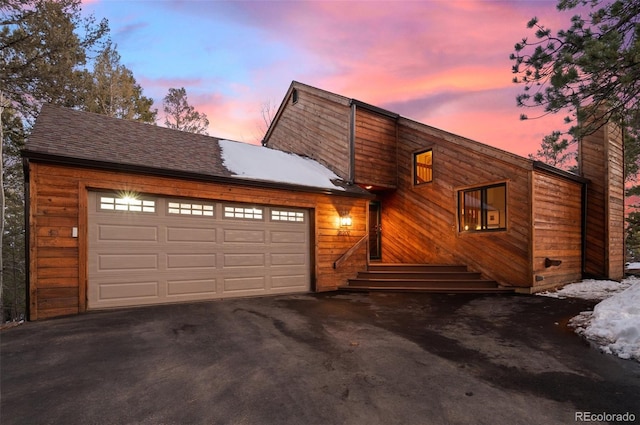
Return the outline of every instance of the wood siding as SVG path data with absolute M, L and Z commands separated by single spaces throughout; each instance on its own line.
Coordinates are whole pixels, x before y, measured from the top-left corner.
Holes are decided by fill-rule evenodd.
M 619 127 L 612 124 L 608 124 L 600 128 L 593 134 L 586 137 L 581 141 L 579 153 L 579 162 L 582 175 L 590 180 L 587 195 L 586 250 L 586 259 L 585 270 L 587 274 L 597 277 L 612 279 L 623 279 L 624 273 L 624 192 L 622 132 Z
M 353 175 L 356 184 L 373 187 L 381 206 L 381 261 L 391 263 L 461 263 L 502 284 L 528 288 L 545 284 L 558 285 L 575 281 L 581 266 L 581 252 L 576 251 L 576 237 L 582 237 L 580 219 L 575 216 L 582 201 L 581 184 L 568 177 L 546 170 L 547 177 L 538 176 L 532 160 L 446 132 L 318 89 L 294 83 L 291 90 L 299 87 L 299 103 L 305 106 L 295 110 L 288 97 L 282 107 L 279 121 L 272 127 L 269 145 L 317 158 L 319 141 L 307 141 L 306 132 L 323 135 L 331 152 L 327 149 L 320 160 L 343 177 Z M 503 183 L 507 189 L 506 230 L 475 232 L 460 231 L 458 221 L 458 194 L 460 190 L 484 187 Z M 433 150 L 432 182 L 414 186 L 413 154 L 429 149 Z M 548 191 L 554 193 L 547 180 L 552 175 L 567 194 L 567 202 L 554 205 Z M 568 238 L 557 250 L 550 240 L 548 225 L 564 228 Z M 557 256 L 561 250 L 566 259 L 559 269 L 540 269 L 540 262 L 549 256 Z M 604 234 L 595 234 L 590 247 L 604 254 Z M 592 218 L 603 227 L 605 212 L 592 211 Z M 350 151 L 344 141 L 350 141 L 350 136 L 354 137 L 353 158 L 348 157 Z M 606 243 L 616 249 L 620 238 L 616 235 Z M 556 214 L 561 214 L 563 222 L 551 224 Z M 317 114 L 324 110 L 330 111 L 326 121 Z M 298 143 L 297 124 L 305 133 Z M 618 209 L 618 192 L 612 195 Z M 535 273 L 544 279 L 536 284 Z M 616 229 L 623 228 L 615 222 L 610 225 Z M 285 130 L 277 128 L 288 121 L 296 124 L 284 124 Z M 349 171 L 348 162 L 354 163 L 354 169 Z M 336 120 L 347 125 L 335 126 Z M 326 132 L 327 125 L 335 131 Z M 343 114 L 342 119 L 337 119 L 336 114 Z M 534 241 L 534 229 L 539 229 Z M 353 129 L 348 125 L 353 118 Z
M 381 115 L 363 108 L 357 107 L 355 125 L 355 183 L 364 186 L 369 185 L 386 188 L 395 188 L 397 183 L 397 128 L 395 119 Z
M 396 262 L 464 264 L 503 284 L 526 287 L 530 286 L 531 278 L 530 256 L 531 220 L 530 180 L 532 165 L 531 161 L 400 117 L 398 144 L 398 186 L 396 191 L 381 196 L 382 208 L 382 262 Z M 466 233 L 459 232 L 457 218 L 457 194 L 460 189 L 503 182 L 507 184 L 507 231 Z M 412 177 L 413 153 L 428 148 L 433 149 L 433 182 L 414 187 Z
M 366 234 L 366 217 L 369 201 L 356 198 L 309 193 L 293 193 L 287 190 L 261 188 L 197 181 L 68 167 L 31 161 L 29 165 L 29 184 L 30 194 L 29 217 L 30 259 L 29 268 L 29 301 L 30 319 L 35 320 L 80 313 L 86 310 L 87 267 L 87 199 L 89 189 L 128 191 L 163 196 L 197 198 L 267 205 L 279 205 L 310 209 L 312 276 L 312 285 L 316 291 L 332 290 L 366 267 L 366 247 L 362 247 L 338 269 L 333 269 L 333 263 Z M 354 221 L 349 235 L 338 235 L 340 214 L 347 211 Z M 72 227 L 78 227 L 78 238 L 72 235 Z
M 582 184 L 553 175 L 536 171 L 533 175 L 533 282 L 534 290 L 542 289 L 580 280 L 582 276 Z M 561 264 L 552 266 L 544 264 L 547 258 L 551 260 L 560 260 Z
M 294 85 L 285 100 L 265 141 L 268 147 L 307 156 L 323 164 L 343 179 L 348 180 L 350 172 L 350 149 L 349 142 L 350 108 L 347 100 L 334 95 L 333 97 L 321 92 L 306 90 L 304 85 Z M 291 94 L 292 90 L 297 90 L 297 102 L 293 103 Z

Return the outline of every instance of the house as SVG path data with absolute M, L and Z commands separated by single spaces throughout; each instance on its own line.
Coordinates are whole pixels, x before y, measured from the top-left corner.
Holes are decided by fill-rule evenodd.
M 23 152 L 28 192 L 28 307 L 30 320 L 81 313 L 87 310 L 233 297 L 336 290 L 376 263 L 461 264 L 484 278 L 523 292 L 533 292 L 575 281 L 586 275 L 619 279 L 623 273 L 623 197 L 621 135 L 607 125 L 584 141 L 580 153 L 581 177 L 405 118 L 387 110 L 293 81 L 260 147 L 45 105 Z

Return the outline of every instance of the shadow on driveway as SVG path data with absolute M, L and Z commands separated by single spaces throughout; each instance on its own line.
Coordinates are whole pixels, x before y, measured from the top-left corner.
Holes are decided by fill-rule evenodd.
M 609 413 L 633 413 L 640 423 L 640 364 L 600 353 L 565 326 L 570 317 L 593 307 L 593 302 L 511 295 L 374 294 L 330 293 L 231 300 L 97 312 L 73 317 L 31 323 L 1 332 L 1 388 L 0 420 L 2 424 L 446 424 L 575 424 L 576 412 Z

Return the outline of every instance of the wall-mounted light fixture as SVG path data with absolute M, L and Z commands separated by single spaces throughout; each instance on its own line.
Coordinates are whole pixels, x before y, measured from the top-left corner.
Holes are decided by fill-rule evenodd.
M 350 233 L 350 229 L 353 223 L 352 218 L 347 211 L 340 214 L 339 223 L 340 227 L 338 233 L 340 235 L 349 235 Z

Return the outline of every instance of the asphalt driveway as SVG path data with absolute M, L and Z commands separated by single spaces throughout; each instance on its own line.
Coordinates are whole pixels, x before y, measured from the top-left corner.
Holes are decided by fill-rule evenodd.
M 368 294 L 320 294 L 246 299 L 109 311 L 27 324 L 1 332 L 0 359 L 1 387 L 0 420 L 2 424 L 466 424 L 571 424 L 581 412 L 620 414 L 631 412 L 640 424 L 640 364 L 600 353 L 566 327 L 568 319 L 593 305 L 589 302 L 514 295 Z

